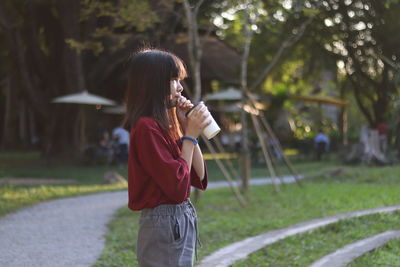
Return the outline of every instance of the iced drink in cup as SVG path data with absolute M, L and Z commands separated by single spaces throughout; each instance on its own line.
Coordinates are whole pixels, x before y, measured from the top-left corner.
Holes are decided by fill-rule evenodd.
M 209 115 L 212 121 L 208 126 L 204 128 L 203 133 L 206 137 L 208 139 L 210 139 L 216 136 L 221 130 L 220 128 L 214 119 L 211 114 Z M 185 113 L 186 117 L 190 114 L 193 109 L 199 104 L 204 102 L 201 101 L 193 106 L 190 110 Z

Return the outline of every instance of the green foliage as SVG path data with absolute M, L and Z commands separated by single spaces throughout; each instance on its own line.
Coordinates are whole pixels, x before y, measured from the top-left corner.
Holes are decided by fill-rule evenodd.
M 392 76 L 394 69 L 382 59 L 383 57 L 392 58 L 398 58 L 400 54 L 397 48 L 400 43 L 400 37 L 396 34 L 399 23 L 397 16 L 400 6 L 400 2 L 390 3 L 390 7 L 381 1 L 349 1 L 344 3 L 336 0 L 325 1 L 317 20 L 318 24 L 313 24 L 308 35 L 311 41 L 315 42 L 315 34 L 319 35 L 321 47 L 337 61 L 341 61 L 345 65 L 340 69 L 347 72 L 346 80 L 352 81 L 348 89 L 354 92 L 358 99 L 357 103 L 371 126 L 376 123 L 389 120 L 390 97 L 399 93 L 394 89 Z M 319 1 L 314 1 L 317 6 Z M 387 36 L 394 36 L 388 39 Z
M 119 5 L 109 1 L 89 0 L 85 0 L 82 2 L 81 19 L 83 21 L 88 20 L 94 15 L 99 18 L 103 17 L 108 18 L 113 20 L 113 28 L 122 28 L 126 30 L 131 30 L 135 27 L 137 31 L 141 32 L 153 26 L 158 20 L 157 15 L 152 11 L 148 1 L 130 0 L 122 0 Z
M 91 50 L 97 57 L 102 51 L 103 53 L 104 48 L 103 44 L 101 42 L 93 41 L 89 41 L 81 42 L 77 41 L 74 39 L 66 39 L 65 41 L 70 47 L 74 49 L 79 53 L 80 53 L 84 50 Z
M 91 36 L 95 40 L 85 41 L 80 41 L 72 39 L 67 39 L 66 41 L 70 46 L 72 48 L 79 52 L 86 50 L 91 50 L 97 57 L 105 48 L 100 38 L 111 37 L 119 43 L 112 49 L 114 50 L 123 47 L 128 39 L 132 37 L 132 32 L 143 32 L 154 26 L 155 23 L 159 22 L 158 16 L 151 8 L 147 1 L 131 0 L 123 0 L 117 5 L 113 2 L 109 1 L 89 0 L 83 0 L 80 15 L 80 20 L 83 22 L 93 19 L 93 17 L 110 21 L 107 26 L 100 26 L 95 29 Z
M 349 126 L 357 130 L 352 130 L 352 136 L 358 135 L 359 117 L 364 116 L 362 123 L 374 124 L 383 121 L 391 121 L 391 114 L 393 110 L 390 104 L 394 95 L 398 95 L 399 89 L 394 85 L 399 76 L 392 65 L 386 61 L 397 61 L 400 56 L 398 48 L 400 43 L 399 36 L 396 32 L 399 27 L 397 16 L 400 6 L 400 1 L 342 1 L 336 0 L 316 1 L 263 1 L 263 11 L 265 15 L 260 17 L 256 24 L 257 28 L 252 42 L 249 61 L 249 84 L 259 75 L 262 69 L 269 64 L 285 40 L 308 18 L 314 17 L 313 21 L 307 28 L 304 35 L 296 45 L 285 51 L 280 61 L 273 69 L 258 90 L 272 93 L 286 91 L 286 93 L 307 94 L 313 91 L 316 83 L 324 80 L 324 71 L 328 70 L 338 75 L 333 77 L 332 84 L 329 88 L 322 88 L 322 94 L 329 94 L 333 92 L 346 98 L 355 93 L 359 101 L 352 101 L 353 105 L 359 109 L 350 114 Z M 218 35 L 231 45 L 239 49 L 243 41 L 243 35 L 241 29 L 243 17 L 240 13 L 240 1 L 225 7 L 225 13 L 220 12 L 217 16 Z M 338 91 L 344 89 L 344 93 Z

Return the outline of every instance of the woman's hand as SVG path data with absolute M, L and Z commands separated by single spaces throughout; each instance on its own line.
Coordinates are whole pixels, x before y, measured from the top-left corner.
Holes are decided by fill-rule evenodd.
M 186 129 L 187 123 L 187 119 L 185 115 L 188 110 L 193 107 L 193 105 L 190 100 L 186 99 L 184 96 L 180 96 L 177 101 L 176 106 L 176 111 L 178 120 L 181 126 L 183 131 L 187 130 Z
M 202 103 L 202 102 L 198 105 L 191 111 L 186 119 L 186 127 L 184 131 L 186 136 L 190 136 L 191 137 L 196 138 L 200 135 L 204 128 L 208 126 L 212 121 L 210 114 L 207 107 Z

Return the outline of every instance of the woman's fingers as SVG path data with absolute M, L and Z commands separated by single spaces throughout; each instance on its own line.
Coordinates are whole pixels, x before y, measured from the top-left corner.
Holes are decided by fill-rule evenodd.
M 193 106 L 193 105 L 190 100 L 186 100 L 185 103 L 185 108 L 192 108 Z
M 212 120 L 210 119 L 205 119 L 201 124 L 201 128 L 203 129 L 209 125 L 211 124 Z
M 203 128 L 202 125 L 204 123 L 208 123 L 204 125 L 206 126 L 210 123 L 207 122 L 211 120 L 210 119 L 206 119 L 210 117 L 210 113 L 207 108 L 207 107 L 204 106 L 199 109 L 195 111 L 191 112 L 194 114 L 190 114 L 192 119 L 202 128 Z
M 202 103 L 201 103 L 195 107 L 189 114 L 188 119 L 188 126 L 187 130 L 192 131 L 197 135 L 201 134 L 201 133 L 204 129 L 206 127 L 212 123 L 212 120 L 210 112 L 209 112 L 207 107 Z
M 178 107 L 182 107 L 183 101 L 183 100 L 180 96 L 178 99 Z
M 192 107 L 193 107 L 193 105 L 190 100 L 189 100 L 185 97 L 184 96 L 180 96 L 178 99 L 177 104 L 178 107 L 184 109 L 188 109 Z
M 201 103 L 195 107 L 191 113 L 192 113 L 194 117 L 196 117 L 203 113 L 206 109 L 207 111 L 207 107 L 202 103 Z

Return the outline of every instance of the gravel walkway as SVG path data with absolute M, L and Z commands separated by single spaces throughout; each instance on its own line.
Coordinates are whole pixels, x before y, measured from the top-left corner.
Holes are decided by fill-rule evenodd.
M 107 231 L 106 225 L 113 217 L 114 211 L 127 204 L 127 191 L 80 196 L 49 201 L 26 208 L 0 219 L 0 267 L 87 267 L 96 262 L 104 247 L 104 240 L 103 236 Z M 251 179 L 250 184 L 266 184 L 271 183 L 271 178 L 260 179 Z M 227 182 L 209 183 L 209 189 L 228 186 Z M 285 177 L 284 182 L 295 182 L 293 178 Z
M 127 192 L 112 192 L 106 193 L 67 198 L 45 202 L 22 210 L 17 213 L 11 214 L 0 220 L 0 267 L 56 267 L 60 266 L 71 267 L 87 267 L 92 265 L 103 250 L 104 244 L 103 234 L 107 231 L 106 223 L 112 219 L 113 213 L 119 208 L 127 203 Z

